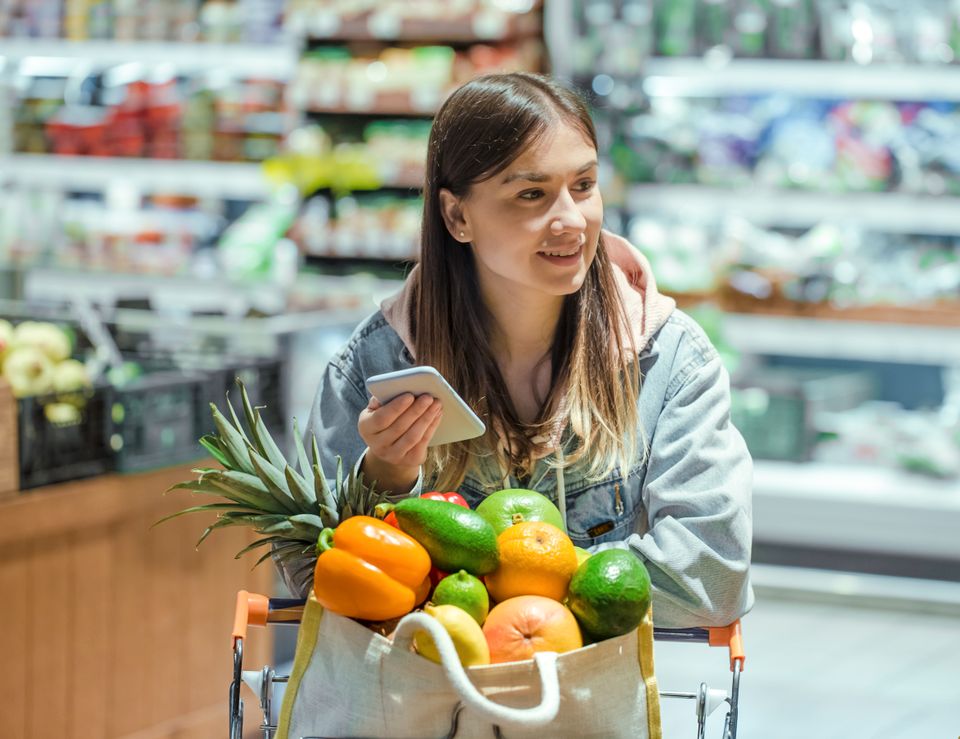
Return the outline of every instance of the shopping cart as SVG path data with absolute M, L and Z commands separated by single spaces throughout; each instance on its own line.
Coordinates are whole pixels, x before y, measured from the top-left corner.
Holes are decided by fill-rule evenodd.
M 244 714 L 244 704 L 241 695 L 241 685 L 246 684 L 258 698 L 263 717 L 260 727 L 264 739 L 271 739 L 277 728 L 274 718 L 274 686 L 288 682 L 289 676 L 276 674 L 269 665 L 259 670 L 243 670 L 243 647 L 248 626 L 266 626 L 270 624 L 283 624 L 294 625 L 299 624 L 305 602 L 301 599 L 275 599 L 241 590 L 238 594 L 232 638 L 233 646 L 233 678 L 229 693 L 229 739 L 242 739 Z M 736 739 L 738 715 L 739 680 L 745 661 L 739 620 L 728 626 L 718 628 L 654 629 L 654 639 L 662 641 L 705 643 L 713 647 L 728 647 L 732 679 L 729 693 L 701 683 L 697 692 L 659 691 L 662 698 L 694 700 L 697 723 L 697 739 L 704 739 L 707 717 L 726 702 L 728 708 L 724 723 L 722 739 Z M 456 731 L 458 714 L 454 713 L 449 737 L 453 737 Z

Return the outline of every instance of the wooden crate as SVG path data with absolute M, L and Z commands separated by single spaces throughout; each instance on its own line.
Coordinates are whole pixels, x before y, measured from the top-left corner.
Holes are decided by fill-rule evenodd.
M 0 377 L 0 499 L 11 497 L 15 495 L 19 489 L 19 466 L 17 408 L 17 403 L 8 384 Z

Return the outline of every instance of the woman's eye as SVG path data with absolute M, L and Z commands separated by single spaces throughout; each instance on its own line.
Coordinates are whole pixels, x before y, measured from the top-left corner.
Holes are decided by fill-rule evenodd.
M 585 192 L 590 191 L 594 187 L 595 183 L 593 180 L 584 180 L 577 184 L 581 192 Z
M 519 198 L 527 200 L 536 200 L 542 198 L 544 194 L 542 190 L 528 190 L 530 191 L 525 191 L 519 194 Z

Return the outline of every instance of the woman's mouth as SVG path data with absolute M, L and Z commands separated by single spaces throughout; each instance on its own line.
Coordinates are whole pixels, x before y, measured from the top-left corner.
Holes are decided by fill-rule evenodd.
M 564 245 L 560 245 L 538 251 L 538 255 L 553 264 L 560 266 L 569 266 L 578 262 L 582 253 L 584 244 L 582 237 L 577 243 Z

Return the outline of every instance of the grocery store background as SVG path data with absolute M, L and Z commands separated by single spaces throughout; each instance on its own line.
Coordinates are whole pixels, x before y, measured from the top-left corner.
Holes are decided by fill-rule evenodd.
M 598 124 L 607 227 L 626 236 L 651 259 L 660 286 L 701 322 L 721 350 L 733 378 L 733 414 L 756 459 L 754 502 L 756 609 L 743 620 L 748 662 L 742 683 L 741 737 L 956 737 L 960 729 L 960 3 L 947 0 L 420 0 L 0 0 L 0 319 L 65 327 L 75 365 L 27 376 L 15 364 L 0 395 L 0 727 L 8 737 L 224 737 L 232 600 L 241 586 L 279 594 L 272 572 L 232 558 L 244 538 L 214 535 L 195 551 L 203 520 L 148 526 L 190 499 L 160 492 L 189 476 L 216 401 L 239 373 L 276 432 L 289 440 L 292 415 L 305 422 L 321 367 L 360 318 L 395 289 L 416 255 L 422 172 L 431 115 L 451 88 L 477 74 L 500 70 L 553 71 L 588 95 Z M 725 656 L 704 646 L 658 645 L 657 664 L 662 689 L 727 688 Z M 282 664 L 291 654 L 291 634 L 253 634 L 247 665 Z M 696 736 L 692 702 L 664 703 L 665 736 Z M 93 384 L 82 392 L 51 393 L 79 372 Z M 720 736 L 722 708 L 708 721 L 707 736 Z M 247 693 L 248 724 L 256 724 L 255 698 Z

